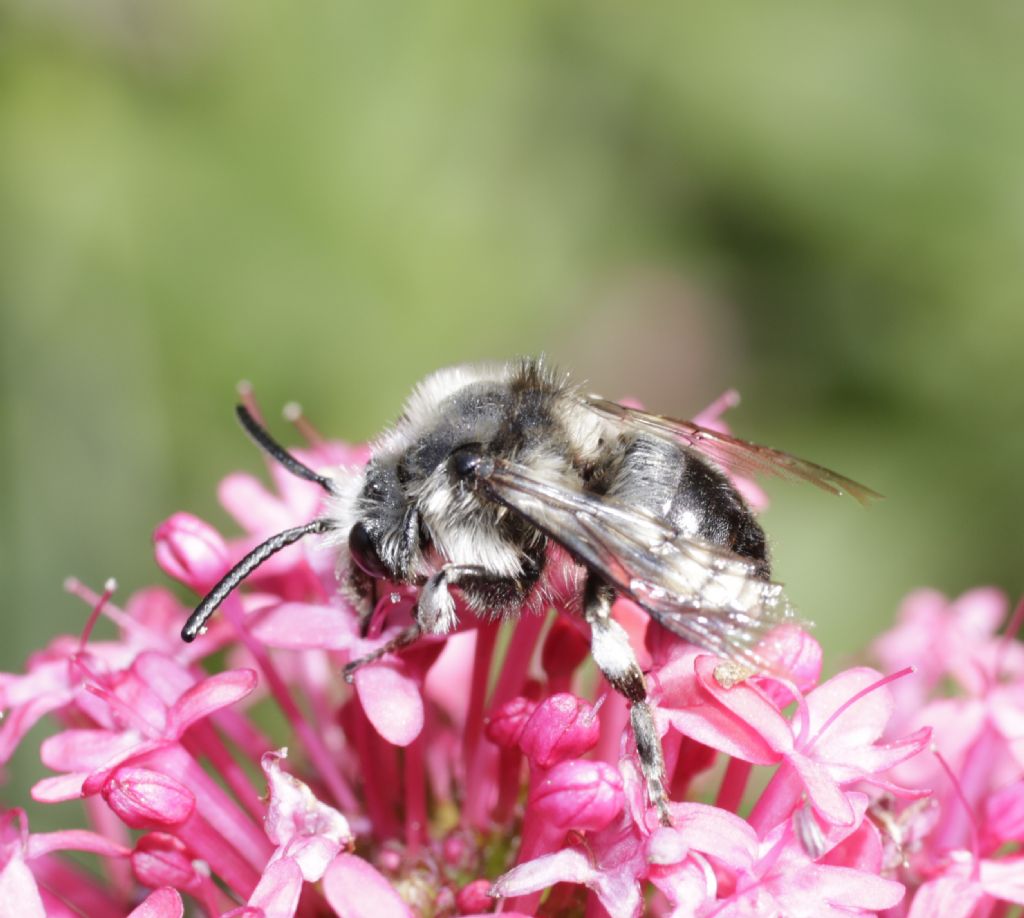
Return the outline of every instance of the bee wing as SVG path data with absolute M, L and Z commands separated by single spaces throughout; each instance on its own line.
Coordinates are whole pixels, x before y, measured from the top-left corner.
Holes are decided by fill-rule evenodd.
M 502 459 L 487 459 L 477 468 L 477 479 L 492 497 L 540 529 L 617 590 L 637 602 L 668 630 L 710 651 L 765 671 L 773 665 L 758 652 L 758 645 L 778 624 L 796 618 L 779 585 L 756 576 L 753 562 L 717 546 L 683 536 L 663 520 L 607 497 L 583 491 L 576 482 Z
M 703 427 L 692 422 L 649 413 L 592 395 L 586 401 L 587 406 L 605 418 L 617 422 L 624 428 L 641 429 L 674 441 L 681 441 L 732 472 L 743 475 L 767 474 L 786 480 L 807 482 L 836 495 L 849 494 L 864 505 L 882 497 L 877 492 L 830 469 L 772 448 L 752 443 Z

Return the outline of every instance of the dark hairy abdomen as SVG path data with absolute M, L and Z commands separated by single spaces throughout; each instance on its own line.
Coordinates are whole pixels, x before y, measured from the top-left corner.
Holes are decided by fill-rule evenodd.
M 682 533 L 694 531 L 696 537 L 712 544 L 724 547 L 755 562 L 757 576 L 768 579 L 770 570 L 764 533 L 751 511 L 726 476 L 685 447 L 657 437 L 637 433 L 620 440 L 621 462 L 607 493 L 629 506 L 641 508 L 666 521 Z

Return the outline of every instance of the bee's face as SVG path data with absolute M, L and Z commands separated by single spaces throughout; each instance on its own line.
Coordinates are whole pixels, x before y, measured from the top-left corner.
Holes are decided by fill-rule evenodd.
M 408 579 L 418 548 L 418 515 L 403 486 L 396 461 L 374 459 L 366 466 L 362 488 L 356 502 L 357 517 L 348 534 L 348 548 L 353 561 L 366 573 L 373 577 L 399 581 Z

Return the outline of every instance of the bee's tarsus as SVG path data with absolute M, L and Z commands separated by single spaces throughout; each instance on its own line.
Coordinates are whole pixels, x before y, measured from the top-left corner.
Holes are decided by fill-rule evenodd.
M 366 665 L 375 662 L 384 656 L 411 644 L 421 637 L 422 633 L 419 624 L 413 624 L 380 647 L 368 654 L 346 664 L 343 669 L 343 677 L 347 684 L 353 684 L 356 671 Z

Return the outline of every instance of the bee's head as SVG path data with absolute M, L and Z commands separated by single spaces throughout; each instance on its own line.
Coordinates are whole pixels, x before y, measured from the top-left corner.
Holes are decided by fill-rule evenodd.
M 365 469 L 362 478 L 362 485 L 354 502 L 353 522 L 347 536 L 348 551 L 353 562 L 370 577 L 400 581 L 412 580 L 419 545 L 419 514 L 405 492 L 397 463 L 383 459 L 372 459 Z

